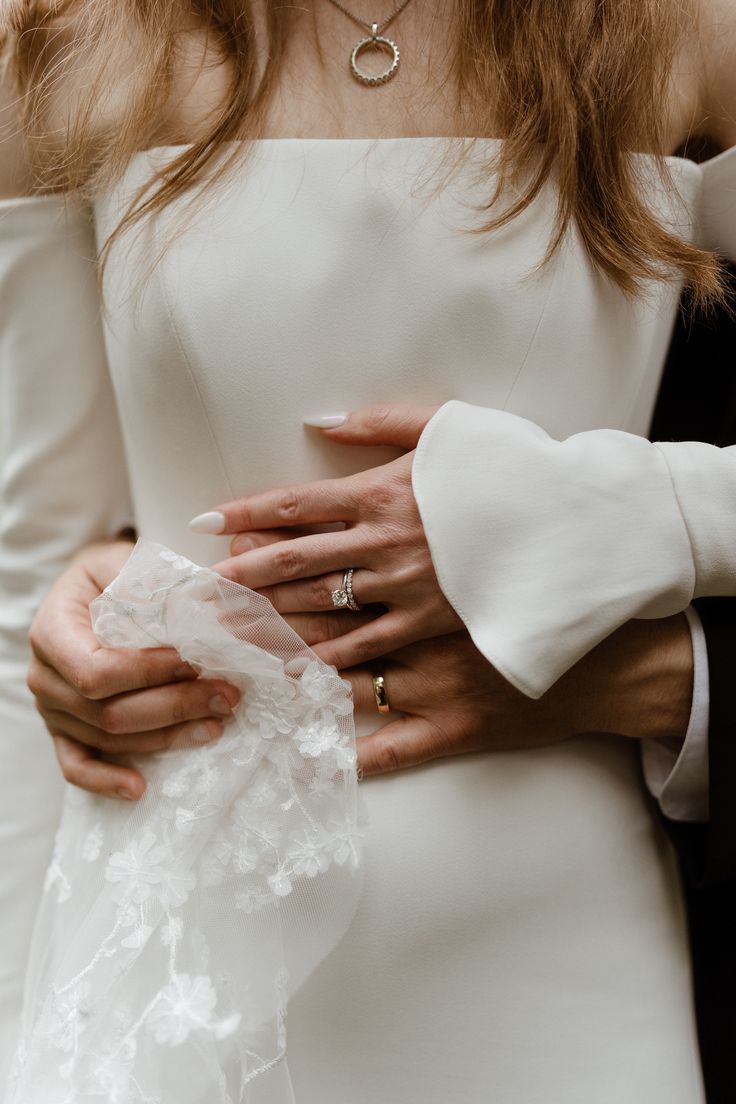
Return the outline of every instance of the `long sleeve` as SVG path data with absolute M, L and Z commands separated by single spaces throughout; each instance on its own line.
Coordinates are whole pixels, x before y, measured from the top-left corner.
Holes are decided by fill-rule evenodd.
M 419 443 L 414 468 L 414 488 L 441 587 L 484 655 L 522 692 L 537 698 L 586 653 L 628 619 L 664 617 L 684 610 L 695 596 L 736 594 L 736 450 L 695 442 L 653 444 L 633 434 L 599 429 L 556 440 L 537 425 L 513 414 L 452 401 L 441 408 L 427 426 Z M 734 148 L 702 167 L 700 235 L 707 244 L 736 260 L 736 152 Z
M 60 197 L 0 202 L 0 872 L 0 1098 L 18 1024 L 25 962 L 34 916 L 58 818 L 62 781 L 48 736 L 25 685 L 29 624 L 46 590 L 79 547 L 114 532 L 129 513 L 126 471 L 104 354 L 95 274 L 92 226 L 85 211 L 68 209 Z

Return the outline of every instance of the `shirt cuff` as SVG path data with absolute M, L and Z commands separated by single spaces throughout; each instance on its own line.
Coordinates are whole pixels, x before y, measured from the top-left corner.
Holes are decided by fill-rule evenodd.
M 709 706 L 709 670 L 705 634 L 699 616 L 691 606 L 685 610 L 691 632 L 693 655 L 693 687 L 691 713 L 684 741 L 678 753 L 674 751 L 664 741 L 654 740 L 645 741 L 642 746 L 642 755 L 644 774 L 648 788 L 659 804 L 662 812 L 668 819 L 686 822 L 703 822 L 709 819 L 709 761 L 708 750 Z

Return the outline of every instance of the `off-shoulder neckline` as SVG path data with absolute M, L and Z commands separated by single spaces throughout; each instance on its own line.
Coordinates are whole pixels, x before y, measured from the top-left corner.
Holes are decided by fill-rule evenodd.
M 343 148 L 358 145 L 373 145 L 386 146 L 391 144 L 450 143 L 473 143 L 492 147 L 501 145 L 506 140 L 500 137 L 493 137 L 436 135 L 432 136 L 352 137 L 337 138 L 329 137 L 266 137 L 249 140 L 236 139 L 224 144 L 227 148 L 249 141 L 258 148 L 295 146 Z M 698 172 L 718 166 L 736 154 L 736 144 L 701 163 L 672 154 L 665 155 L 665 162 L 691 167 Z M 131 160 L 191 149 L 192 143 L 171 143 L 149 147 L 134 154 Z M 634 155 L 653 159 L 655 154 L 640 152 Z

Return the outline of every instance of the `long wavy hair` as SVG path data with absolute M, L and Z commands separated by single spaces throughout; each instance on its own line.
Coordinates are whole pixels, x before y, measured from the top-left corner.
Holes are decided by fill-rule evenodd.
M 634 150 L 658 154 L 664 147 L 664 113 L 676 51 L 693 18 L 680 0 L 458 0 L 452 72 L 460 98 L 481 106 L 475 134 L 498 133 L 503 137 L 489 175 L 489 194 L 482 230 L 492 231 L 523 213 L 553 176 L 559 199 L 556 229 L 547 256 L 553 255 L 573 222 L 594 265 L 627 294 L 636 294 L 647 281 L 683 277 L 696 305 L 705 306 L 721 297 L 723 284 L 719 259 L 674 235 L 655 215 L 643 195 Z M 118 232 L 188 191 L 196 181 L 215 179 L 232 159 L 221 157 L 225 143 L 259 136 L 277 82 L 295 10 L 287 0 L 265 0 L 267 48 L 265 66 L 256 58 L 254 13 L 251 0 L 4 0 L 0 20 L 0 48 L 17 81 L 26 132 L 33 149 L 40 187 L 90 195 L 119 176 L 134 153 L 158 141 L 161 118 L 172 92 L 183 29 L 195 23 L 226 64 L 227 87 L 204 132 L 177 154 L 135 199 Z M 121 44 L 135 41 L 135 65 L 124 69 L 116 63 Z M 667 178 L 666 163 L 659 157 L 660 171 Z

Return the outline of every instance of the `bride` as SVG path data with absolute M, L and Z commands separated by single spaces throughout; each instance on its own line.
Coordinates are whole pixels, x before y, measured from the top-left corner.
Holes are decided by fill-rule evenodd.
M 689 640 L 680 611 L 693 593 L 687 537 L 661 453 L 632 435 L 645 432 L 682 280 L 701 304 L 719 294 L 718 262 L 702 245 L 725 248 L 718 213 L 736 168 L 730 153 L 705 166 L 662 156 L 697 134 L 725 148 L 734 142 L 733 15 L 714 1 L 698 11 L 624 0 L 603 9 L 571 0 L 563 19 L 557 4 L 404 4 L 373 28 L 364 6 L 216 3 L 189 7 L 171 3 L 11 4 L 5 26 L 8 57 L 22 89 L 40 189 L 78 193 L 87 209 L 53 196 L 7 204 L 5 225 L 24 285 L 49 288 L 43 250 L 70 250 L 58 272 L 69 315 L 56 320 L 60 343 L 84 320 L 78 368 L 90 393 L 79 473 L 42 506 L 52 520 L 94 515 L 64 546 L 124 530 L 117 435 L 122 431 L 135 530 L 174 552 L 158 552 L 118 539 L 82 550 L 35 617 L 31 682 L 67 780 L 98 797 L 69 792 L 32 957 L 12 1101 L 92 1099 L 340 1101 L 671 1102 L 703 1100 L 676 870 L 643 794 L 633 736 L 684 736 L 690 697 Z M 435 742 L 413 758 L 427 765 L 365 779 L 362 879 L 318 867 L 282 910 L 278 881 L 265 910 L 273 925 L 231 918 L 232 902 L 218 887 L 192 892 L 195 864 L 212 838 L 177 809 L 176 890 L 149 827 L 175 792 L 170 762 L 206 763 L 259 732 L 247 709 L 275 676 L 267 656 L 313 671 L 320 703 L 346 717 L 322 660 L 341 660 L 355 688 L 359 756 L 369 772 L 401 760 L 400 734 L 423 709 Z M 393 402 L 425 405 L 409 433 L 345 433 L 340 413 Z M 376 468 L 353 486 L 352 505 L 322 482 L 317 517 L 256 492 Z M 263 979 L 280 956 L 280 928 L 292 974 L 286 1075 L 279 1012 Z M 379 526 L 401 551 L 422 543 L 411 477 L 431 549 L 419 574 L 375 558 Z M 139 617 L 170 587 L 178 631 L 144 652 Z M 103 277 L 105 357 L 100 351 L 84 248 L 91 209 Z M 547 541 L 558 500 L 605 540 L 577 548 Z M 147 971 L 185 944 L 189 969 L 142 1007 Z M 637 554 L 621 557 L 601 503 L 624 500 Z M 376 706 L 405 713 L 388 753 L 371 760 Z M 343 813 L 353 809 L 349 757 L 324 782 Z M 274 1010 L 273 1064 L 253 1062 L 251 1045 Z M 271 606 L 193 569 L 190 559 L 264 592 Z M 138 908 L 113 955 L 102 920 Z M 222 643 L 232 609 L 262 626 Z M 677 570 L 649 555 L 648 532 L 674 548 Z M 213 650 L 247 647 L 248 668 L 211 661 Z M 52 433 L 60 410 L 37 405 L 38 432 Z M 95 614 L 98 645 L 87 608 L 123 569 Z M 561 559 L 587 586 L 558 585 Z M 209 940 L 176 933 L 196 915 Z M 365 44 L 353 54 L 352 22 L 366 20 Z M 552 443 L 581 440 L 567 465 Z M 239 1010 L 250 985 L 258 997 L 249 1021 Z M 224 815 L 243 798 L 236 770 Z M 289 619 L 313 652 L 291 637 L 273 607 Z M 499 442 L 489 466 L 479 462 L 489 435 Z M 701 552 L 713 535 L 690 531 Z M 107 1077 L 90 1091 L 93 1064 Z M 22 377 L 21 342 L 11 372 Z

